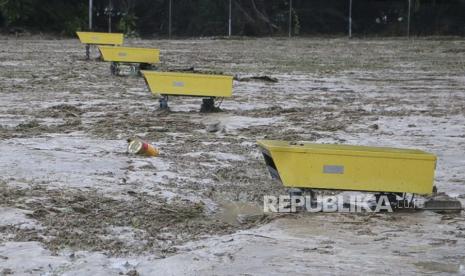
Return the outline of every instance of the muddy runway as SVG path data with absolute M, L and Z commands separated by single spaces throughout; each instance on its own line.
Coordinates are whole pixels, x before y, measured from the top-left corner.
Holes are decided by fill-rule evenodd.
M 75 40 L 18 39 L 2 37 L 0 55 L 0 208 L 2 215 L 0 223 L 0 268 L 17 273 L 103 273 L 180 274 L 191 272 L 221 274 L 275 274 L 331 272 L 354 274 L 365 272 L 413 274 L 423 272 L 465 273 L 465 218 L 461 215 L 443 215 L 431 213 L 393 215 L 381 214 L 373 215 L 333 214 L 274 216 L 260 214 L 259 209 L 264 195 L 279 195 L 285 192 L 281 185 L 271 180 L 255 143 L 259 138 L 419 148 L 435 153 L 439 157 L 435 185 L 452 196 L 465 197 L 464 155 L 465 151 L 465 67 L 462 40 L 353 40 L 337 39 L 151 40 L 129 40 L 128 45 L 161 48 L 162 67 L 221 72 L 243 78 L 260 75 L 276 78 L 277 82 L 262 80 L 235 81 L 233 98 L 223 100 L 221 113 L 203 114 L 198 112 L 201 101 L 195 98 L 171 98 L 171 112 L 158 111 L 158 100 L 149 93 L 141 77 L 111 77 L 108 63 L 84 60 L 84 48 Z M 160 148 L 162 155 L 153 159 L 126 155 L 126 138 L 138 136 Z M 20 263 L 25 256 L 34 259 L 28 264 Z

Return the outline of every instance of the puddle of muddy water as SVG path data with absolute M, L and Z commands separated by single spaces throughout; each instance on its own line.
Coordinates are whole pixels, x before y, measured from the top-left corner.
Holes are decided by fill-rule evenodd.
M 238 226 L 245 223 L 258 220 L 259 218 L 263 216 L 263 208 L 256 204 L 248 202 L 232 201 L 225 201 L 220 204 L 220 211 L 214 216 L 219 220 L 234 226 Z
M 421 262 L 415 263 L 415 266 L 419 267 L 420 269 L 442 273 L 458 273 L 462 276 L 465 272 L 465 264 L 458 264 L 444 263 L 432 261 L 427 261 L 429 262 Z

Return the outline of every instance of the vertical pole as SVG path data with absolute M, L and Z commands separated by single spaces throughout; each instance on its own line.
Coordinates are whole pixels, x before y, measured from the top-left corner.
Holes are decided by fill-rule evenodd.
M 229 0 L 229 12 L 228 29 L 228 36 L 231 37 L 232 33 L 232 0 Z
M 292 36 L 292 5 L 293 7 L 292 2 L 292 0 L 289 0 L 289 19 L 287 20 L 289 20 L 288 24 L 289 22 L 288 31 L 289 32 L 288 35 L 290 39 Z
M 89 16 L 88 14 L 89 20 L 89 30 L 92 31 L 92 23 L 93 19 L 92 21 L 93 11 L 93 0 L 89 0 Z
M 113 10 L 112 5 L 112 0 L 109 0 L 109 4 L 108 19 L 108 32 L 111 33 L 112 31 L 112 26 L 111 28 L 112 22 L 112 18 L 111 20 Z
M 349 0 L 349 31 L 348 29 L 349 33 L 349 38 L 352 38 L 352 0 Z
M 407 37 L 410 38 L 410 32 L 411 16 L 411 0 L 408 0 L 408 14 L 407 29 Z
M 169 0 L 169 25 L 168 27 L 169 37 L 171 40 L 172 30 L 172 0 Z
M 93 0 L 89 0 L 89 16 L 88 14 L 89 20 L 89 31 L 92 31 L 92 16 L 93 4 Z M 86 59 L 89 60 L 90 60 L 90 45 L 88 44 L 87 43 L 85 47 L 86 51 Z

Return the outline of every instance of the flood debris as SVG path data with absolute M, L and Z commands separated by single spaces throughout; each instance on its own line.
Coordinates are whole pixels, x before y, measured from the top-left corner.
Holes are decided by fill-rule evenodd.
M 202 202 L 194 202 L 187 200 L 175 199 L 169 202 L 159 197 L 146 194 L 137 194 L 128 199 L 117 199 L 108 197 L 96 190 L 85 191 L 75 190 L 47 190 L 45 186 L 36 186 L 32 188 L 19 190 L 1 183 L 0 188 L 0 198 L 3 202 L 18 208 L 26 208 L 32 212 L 28 217 L 37 221 L 42 226 L 32 229 L 18 228 L 14 225 L 0 226 L 1 233 L 10 235 L 14 241 L 38 241 L 42 243 L 49 249 L 56 252 L 63 249 L 103 251 L 116 255 L 124 255 L 130 253 L 155 252 L 175 252 L 175 246 L 210 233 L 230 233 L 235 227 L 222 221 L 214 220 L 206 215 L 205 206 Z
M 224 130 L 224 126 L 222 125 L 220 121 L 212 121 L 214 122 L 205 123 L 207 133 L 208 132 L 213 133 L 218 132 Z
M 69 117 L 73 117 L 77 118 L 81 116 L 84 112 L 79 108 L 73 105 L 65 104 L 60 104 L 45 109 L 40 111 L 38 115 L 42 117 L 60 118 Z
M 141 155 L 150 157 L 154 157 L 158 156 L 161 152 L 157 148 L 150 144 L 136 137 L 134 138 L 129 138 L 127 139 L 128 145 L 127 149 L 128 153 L 133 154 Z
M 460 213 L 463 209 L 461 202 L 457 199 L 451 197 L 443 192 L 441 192 L 426 198 L 426 200 L 423 207 L 424 210 L 428 210 L 440 213 Z
M 237 81 L 243 82 L 256 81 L 261 81 L 271 83 L 277 83 L 278 81 L 278 79 L 274 77 L 266 76 L 268 75 L 262 75 L 264 76 L 259 76 L 241 77 L 235 77 L 234 79 Z
M 19 131 L 24 130 L 26 130 L 40 128 L 41 126 L 38 120 L 32 120 L 30 121 L 18 124 L 15 128 L 15 130 Z

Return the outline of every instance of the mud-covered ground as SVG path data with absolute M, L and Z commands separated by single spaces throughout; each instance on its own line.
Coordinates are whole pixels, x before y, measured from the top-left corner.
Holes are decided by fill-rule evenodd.
M 306 214 L 273 216 L 261 213 L 262 196 L 286 194 L 281 184 L 271 181 L 255 141 L 262 138 L 416 148 L 436 153 L 439 159 L 435 179 L 438 189 L 465 201 L 465 41 L 456 39 L 386 40 L 307 39 L 168 40 L 128 40 L 127 45 L 161 48 L 162 68 L 224 72 L 242 78 L 253 76 L 270 76 L 279 82 L 255 80 L 235 81 L 233 97 L 222 102 L 220 113 L 204 114 L 198 112 L 201 100 L 197 98 L 170 98 L 171 112 L 158 111 L 158 100 L 150 94 L 142 78 L 134 76 L 111 77 L 108 63 L 84 60 L 84 47 L 76 40 L 49 40 L 2 37 L 0 52 L 0 273 L 61 275 L 106 274 L 150 275 L 211 274 L 217 275 L 353 274 L 465 273 L 465 217 L 461 214 L 438 214 L 429 212 L 384 214 Z M 126 139 L 137 135 L 162 150 L 156 159 L 126 154 Z

